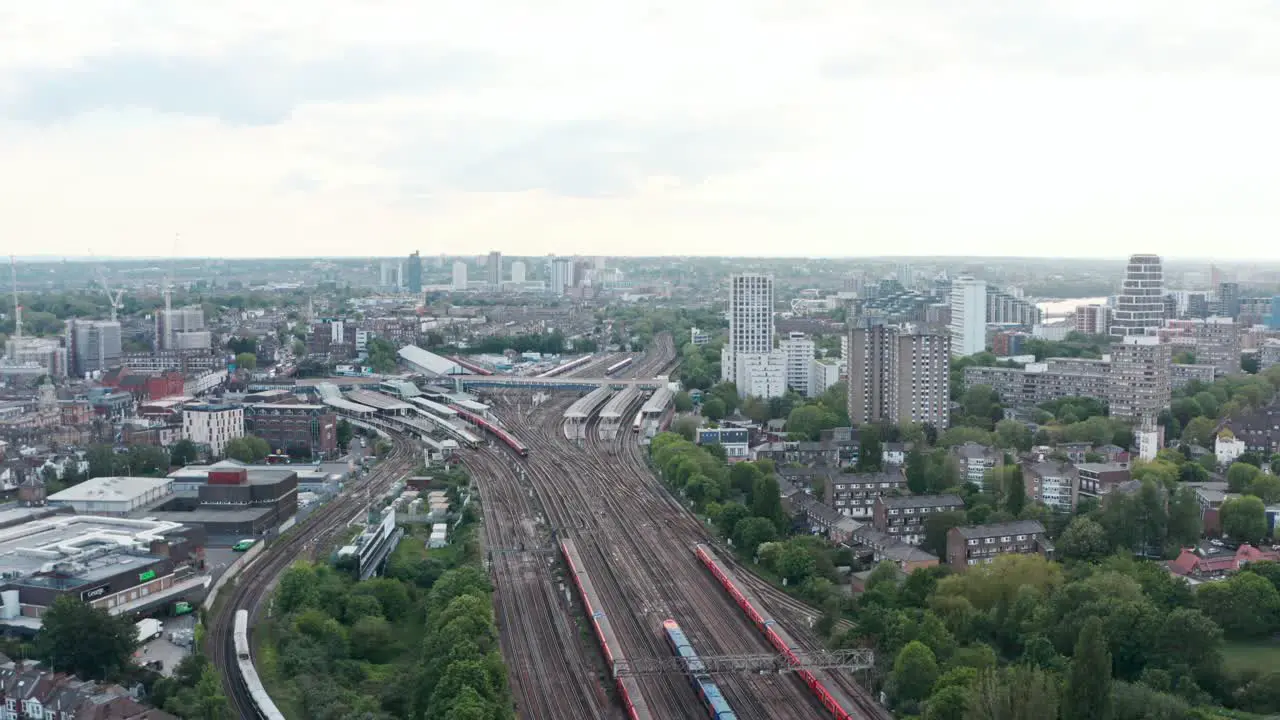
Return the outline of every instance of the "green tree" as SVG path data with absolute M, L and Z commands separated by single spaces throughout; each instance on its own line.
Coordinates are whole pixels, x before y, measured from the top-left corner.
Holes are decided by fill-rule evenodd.
M 1100 524 L 1089 518 L 1081 516 L 1074 518 L 1056 544 L 1060 557 L 1067 560 L 1076 560 L 1086 562 L 1095 562 L 1110 554 L 1112 548 L 1107 538 L 1106 532 Z
M 129 666 L 131 655 L 137 645 L 137 632 L 133 622 L 127 615 L 114 616 L 103 609 L 95 608 L 69 595 L 61 595 L 54 600 L 42 617 L 42 627 L 36 641 L 37 654 L 46 664 L 59 670 L 86 679 L 101 680 Z
M 1272 584 L 1261 576 L 1245 571 L 1224 581 L 1201 584 L 1196 591 L 1196 603 L 1200 610 L 1220 627 L 1227 638 L 1232 640 L 1266 637 L 1273 633 L 1280 622 L 1280 594 Z
M 1170 501 L 1168 515 L 1168 536 L 1170 541 L 1180 547 L 1184 547 L 1193 544 L 1202 536 L 1202 518 L 1200 506 L 1194 489 L 1187 487 L 1180 487 L 1174 493 Z
M 688 392 L 682 391 L 674 395 L 674 405 L 677 412 L 685 413 L 690 412 L 693 408 L 693 402 Z
M 747 462 L 740 462 L 734 464 L 730 469 L 730 480 L 731 486 L 749 498 L 754 489 L 756 481 L 763 476 L 757 463 Z
M 743 551 L 754 554 L 761 544 L 771 541 L 775 537 L 776 531 L 776 526 L 771 520 L 761 517 L 750 517 L 739 521 L 735 526 L 733 539 L 736 546 Z
M 1013 420 L 1001 420 L 995 424 L 997 443 L 1003 448 L 1014 449 L 1024 452 L 1029 450 L 1032 446 L 1033 435 L 1029 427 L 1023 423 Z
M 1199 416 L 1191 419 L 1184 427 L 1182 435 L 1182 441 L 1188 444 L 1211 448 L 1215 426 L 1215 422 L 1210 418 Z
M 394 631 L 390 623 L 382 617 L 366 616 L 357 620 L 348 633 L 351 652 L 352 656 L 373 663 L 381 663 L 389 661 L 394 655 L 396 651 Z
M 1269 474 L 1259 473 L 1246 490 L 1246 493 L 1260 498 L 1266 504 L 1271 504 L 1280 501 L 1280 478 Z
M 721 421 L 726 415 L 726 407 L 724 402 L 718 397 L 711 397 L 704 402 L 702 406 L 702 415 L 707 418 L 713 421 Z
M 1063 694 L 1062 713 L 1064 718 L 1088 718 L 1092 720 L 1110 720 L 1113 716 L 1111 692 L 1112 674 L 1112 659 L 1103 630 L 1102 620 L 1097 617 L 1089 617 L 1082 626 L 1071 662 Z
M 195 463 L 199 460 L 199 451 L 194 442 L 188 439 L 184 438 L 174 443 L 169 450 L 170 462 L 176 466 L 184 466 Z
M 768 519 L 775 523 L 780 523 L 784 520 L 779 485 L 776 477 L 770 474 L 758 478 L 753 489 L 751 509 L 754 516 Z
M 1240 462 L 1234 462 L 1228 469 L 1226 476 L 1229 491 L 1235 493 L 1243 493 L 1254 481 L 1260 473 L 1259 468 L 1251 464 Z
M 714 522 L 722 535 L 726 537 L 731 537 L 738 522 L 750 516 L 750 512 L 742 503 L 730 502 L 720 506 L 714 517 Z
M 881 431 L 878 426 L 867 424 L 859 427 L 859 439 L 860 443 L 858 459 L 856 465 L 857 470 L 864 472 L 880 471 L 882 463 Z
M 928 486 L 928 463 L 923 453 L 914 446 L 906 455 L 904 471 L 908 489 L 914 494 L 923 494 L 927 492 Z
M 788 432 L 802 435 L 809 440 L 818 440 L 822 430 L 835 427 L 837 423 L 837 416 L 833 413 L 818 405 L 806 404 L 792 410 L 787 419 L 786 428 Z
M 912 707 L 927 697 L 938 677 L 938 665 L 933 651 L 922 642 L 912 641 L 903 647 L 895 658 L 892 678 L 895 698 L 899 703 Z
M 1053 676 L 1038 668 L 1018 665 L 1001 670 L 989 669 L 982 672 L 974 689 L 972 701 L 963 720 L 1046 720 L 1059 717 L 1059 688 Z M 1063 720 L 1083 720 L 1084 716 L 1070 715 L 1063 713 Z
M 1009 466 L 1009 472 L 1005 475 L 1006 481 L 1004 489 L 1005 498 L 1004 502 L 1005 510 L 1011 515 L 1015 517 L 1019 516 L 1025 507 L 1027 498 L 1022 469 L 1020 465 L 1015 463 Z
M 345 451 L 349 447 L 353 437 L 354 432 L 353 427 L 349 421 L 345 419 L 341 419 L 337 421 L 336 432 L 336 438 L 338 446 Z
M 947 535 L 952 528 L 963 526 L 967 524 L 967 517 L 964 511 L 947 511 L 938 513 L 931 513 L 925 520 L 924 537 L 921 547 L 941 559 L 946 559 Z
M 257 359 L 256 354 L 250 352 L 242 352 L 235 355 L 235 363 L 238 369 L 254 370 L 257 366 Z
M 258 463 L 264 460 L 272 450 L 265 440 L 251 436 L 245 436 L 233 439 L 226 444 L 224 451 L 226 457 L 249 464 Z
M 678 418 L 672 423 L 671 428 L 672 432 L 690 441 L 694 441 L 699 424 L 696 418 L 688 416 Z
M 1224 501 L 1219 510 L 1219 515 L 1224 534 L 1239 541 L 1257 544 L 1266 536 L 1267 530 L 1264 504 L 1261 499 L 1253 496 L 1244 496 Z

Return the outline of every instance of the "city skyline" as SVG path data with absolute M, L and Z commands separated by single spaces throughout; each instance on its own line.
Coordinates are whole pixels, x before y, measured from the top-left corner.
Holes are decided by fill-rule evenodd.
M 157 15 L 145 3 L 83 3 L 81 13 L 30 5 L 0 14 L 0 195 L 0 235 L 13 250 L 61 256 L 128 252 L 157 257 L 400 256 L 441 246 L 470 254 L 680 255 L 853 257 L 934 255 L 1107 257 L 1158 236 L 1159 246 L 1137 248 L 1172 258 L 1276 258 L 1277 147 L 1267 141 L 1280 113 L 1267 91 L 1280 61 L 1280 10 L 1257 7 L 1216 14 L 1151 2 L 1056 7 L 1040 2 L 965 8 L 928 0 L 833 7 L 687 4 L 673 11 L 636 7 L 608 13 L 570 2 L 536 12 L 495 1 L 459 6 L 387 2 L 375 6 L 335 1 L 262 7 L 241 2 Z M 1096 27 L 1117 28 L 1100 43 Z

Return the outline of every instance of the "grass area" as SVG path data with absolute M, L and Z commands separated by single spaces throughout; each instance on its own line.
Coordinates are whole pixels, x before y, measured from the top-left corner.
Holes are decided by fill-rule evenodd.
M 1273 668 L 1280 664 L 1280 642 L 1255 641 L 1226 642 L 1223 649 L 1223 658 L 1229 670 L 1236 671 L 1254 669 L 1268 673 Z

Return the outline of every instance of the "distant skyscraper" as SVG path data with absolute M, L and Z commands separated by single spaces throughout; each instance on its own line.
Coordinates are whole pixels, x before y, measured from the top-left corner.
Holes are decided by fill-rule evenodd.
M 488 283 L 490 286 L 495 288 L 500 287 L 502 280 L 502 256 L 500 251 L 491 251 L 488 256 L 487 266 L 486 267 Z
M 402 280 L 403 270 L 401 263 L 397 261 L 389 260 L 383 260 L 380 266 L 380 286 L 384 288 L 393 289 L 399 289 L 403 284 Z
M 1109 332 L 1114 338 L 1119 339 L 1129 336 L 1153 335 L 1162 326 L 1165 313 L 1162 264 L 1159 255 L 1135 254 L 1129 258 L 1121 289 L 1117 298 Z
M 987 290 L 985 281 L 977 280 L 971 277 L 959 277 L 952 281 L 950 300 L 950 315 L 951 353 L 956 356 L 969 356 L 982 351 L 985 347 L 986 315 L 987 311 Z
M 453 265 L 452 274 L 452 289 L 455 291 L 465 291 L 468 287 L 468 268 L 466 263 L 461 261 L 455 261 Z
M 1233 282 L 1223 282 L 1218 285 L 1218 298 L 1219 314 L 1225 317 L 1236 318 L 1240 315 L 1241 303 L 1239 283 Z
M 929 424 L 942 431 L 949 425 L 949 374 L 952 338 L 946 334 L 875 323 L 870 323 L 850 331 L 848 338 L 848 413 L 854 426 L 875 422 L 903 423 L 912 422 Z
M 511 279 L 513 284 L 518 285 L 522 285 L 527 281 L 526 276 L 526 264 L 522 261 L 517 260 L 512 262 L 511 269 Z
M 731 382 L 737 382 L 739 355 L 763 355 L 773 352 L 773 328 L 774 280 L 771 275 L 753 274 L 735 274 L 730 277 L 730 295 L 729 304 L 730 324 L 728 341 L 722 350 L 722 379 Z
M 1075 328 L 1077 332 L 1088 335 L 1107 335 L 1110 310 L 1106 305 L 1089 304 L 1077 306 L 1075 310 Z
M 556 258 L 551 261 L 550 276 L 550 282 L 547 290 L 554 295 L 564 295 L 566 291 L 575 286 L 575 263 L 572 258 Z
M 405 266 L 405 285 L 409 291 L 416 294 L 422 292 L 422 262 L 418 251 L 415 251 L 408 256 Z

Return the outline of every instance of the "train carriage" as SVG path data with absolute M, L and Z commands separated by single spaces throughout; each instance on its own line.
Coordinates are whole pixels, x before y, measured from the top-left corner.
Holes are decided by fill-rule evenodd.
M 284 720 L 284 716 L 274 704 L 262 683 L 253 663 L 248 634 L 248 612 L 243 609 L 236 611 L 233 633 L 233 640 L 236 660 L 242 681 L 260 720 Z
M 706 666 L 674 618 L 663 621 L 663 630 L 674 652 L 684 660 L 690 675 L 691 684 L 703 702 L 706 709 L 713 720 L 737 720 L 737 715 L 731 708 L 718 686 L 706 671 Z

